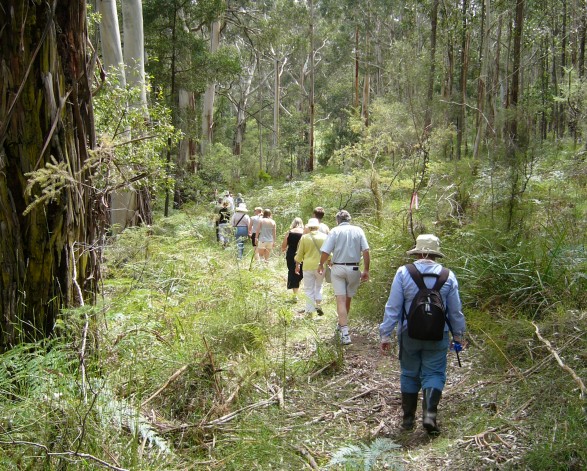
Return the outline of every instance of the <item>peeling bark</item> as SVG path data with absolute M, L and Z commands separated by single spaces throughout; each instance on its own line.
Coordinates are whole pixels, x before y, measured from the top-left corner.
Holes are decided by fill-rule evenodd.
M 93 301 L 99 278 L 99 237 L 103 213 L 96 200 L 90 181 L 90 171 L 85 166 L 95 139 L 90 84 L 93 71 L 89 69 L 92 60 L 86 48 L 86 2 L 53 3 L 15 0 L 6 0 L 0 10 L 0 91 L 0 263 L 2 270 L 0 281 L 0 351 L 22 341 L 39 339 L 51 333 L 60 308 L 82 304 L 76 282 L 86 300 Z M 70 177 L 60 190 L 45 202 L 31 206 L 43 193 L 38 183 L 27 194 L 28 174 L 51 162 L 61 164 Z

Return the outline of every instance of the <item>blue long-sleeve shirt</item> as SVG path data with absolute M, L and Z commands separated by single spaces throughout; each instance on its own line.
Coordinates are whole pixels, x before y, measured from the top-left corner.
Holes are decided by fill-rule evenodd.
M 390 294 L 385 307 L 384 318 L 380 326 L 381 342 L 389 342 L 393 331 L 402 318 L 402 311 L 409 312 L 410 304 L 418 291 L 418 287 L 412 279 L 406 267 L 402 266 L 397 271 L 391 286 Z M 442 287 L 440 292 L 454 335 L 461 336 L 465 331 L 466 325 L 459 293 L 457 280 L 454 273 L 450 270 L 448 279 Z M 422 274 L 429 273 L 439 274 L 442 268 L 440 264 L 428 259 L 420 259 L 415 262 L 416 267 Z M 424 276 L 424 282 L 429 289 L 435 284 L 436 277 Z M 407 329 L 407 322 L 405 314 L 401 331 Z M 445 332 L 449 325 L 445 324 Z

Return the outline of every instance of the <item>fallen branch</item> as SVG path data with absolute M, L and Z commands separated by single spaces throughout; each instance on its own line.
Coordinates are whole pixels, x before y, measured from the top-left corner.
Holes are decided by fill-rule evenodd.
M 196 424 L 185 424 L 166 430 L 165 433 L 169 433 L 179 431 L 184 431 L 191 428 L 196 428 L 208 429 L 228 423 L 235 418 L 241 413 L 246 411 L 268 406 L 275 403 L 279 403 L 278 393 L 270 398 L 244 407 L 218 418 L 204 423 L 201 422 Z
M 172 376 L 167 380 L 163 386 L 162 386 L 154 393 L 151 396 L 141 403 L 141 407 L 143 407 L 147 404 L 158 395 L 165 389 L 182 374 L 185 372 L 189 365 L 185 365 L 172 374 Z
M 244 411 L 256 409 L 270 405 L 274 403 L 279 403 L 278 394 L 276 394 L 268 399 L 242 408 L 202 425 L 203 428 L 209 428 L 215 426 L 224 424 L 230 421 Z
M 344 400 L 342 403 L 343 404 L 354 401 L 355 400 L 368 395 L 372 392 L 376 391 L 379 389 L 377 388 L 370 388 L 350 398 Z
M 24 441 L 18 441 L 14 440 L 12 441 L 0 441 L 0 444 L 7 445 L 24 445 L 31 446 L 39 448 L 43 450 L 47 456 L 51 457 L 56 456 L 67 456 L 83 458 L 89 459 L 98 463 L 106 468 L 118 471 L 129 471 L 128 469 L 119 467 L 106 462 L 90 454 L 71 451 L 57 452 L 51 452 L 47 446 L 39 443 Z
M 549 351 L 554 357 L 561 368 L 569 373 L 575 381 L 579 386 L 581 392 L 580 397 L 581 399 L 585 399 L 587 395 L 587 389 L 580 377 L 576 374 L 574 370 L 565 364 L 560 357 L 557 352 L 552 346 L 549 340 L 544 338 L 540 333 L 538 326 L 532 321 L 532 325 L 534 325 L 537 337 L 544 343 Z
M 305 444 L 301 444 L 304 445 L 299 447 L 294 447 L 294 449 L 300 453 L 306 460 L 310 468 L 314 470 L 318 470 L 320 469 L 314 458 L 311 453 L 307 446 Z

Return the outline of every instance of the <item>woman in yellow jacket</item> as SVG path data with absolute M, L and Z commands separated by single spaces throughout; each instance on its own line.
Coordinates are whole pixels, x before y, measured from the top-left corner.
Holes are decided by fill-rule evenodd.
M 318 219 L 314 218 L 309 218 L 306 228 L 309 232 L 303 235 L 299 242 L 296 254 L 294 258 L 296 262 L 296 273 L 300 273 L 302 262 L 303 266 L 304 279 L 303 283 L 306 296 L 306 314 L 317 312 L 318 315 L 323 315 L 323 311 L 320 305 L 322 298 L 322 287 L 324 279 L 324 275 L 318 273 L 318 266 L 320 261 L 321 253 L 320 249 L 327 236 L 323 233 L 319 231 L 320 223 Z

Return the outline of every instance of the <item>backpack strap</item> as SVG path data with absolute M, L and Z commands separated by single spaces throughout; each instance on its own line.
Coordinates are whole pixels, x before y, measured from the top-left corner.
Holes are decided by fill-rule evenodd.
M 432 289 L 437 291 L 441 291 L 440 290 L 444 284 L 448 279 L 450 273 L 448 269 L 444 267 L 442 267 L 441 271 L 438 275 L 438 277 L 435 284 Z
M 419 289 L 425 289 L 427 288 L 425 284 L 423 279 L 423 275 L 421 273 L 416 267 L 414 264 L 407 264 L 405 266 L 409 273 L 411 277 L 416 284 Z M 433 274 L 427 274 L 427 276 L 437 276 L 439 275 Z
M 450 273 L 448 269 L 443 266 L 439 274 L 433 273 L 427 273 L 423 274 L 418 270 L 414 264 L 407 264 L 405 266 L 409 273 L 411 277 L 419 289 L 427 289 L 423 279 L 424 276 L 437 278 L 436 282 L 432 288 L 434 290 L 439 291 L 448 279 Z

